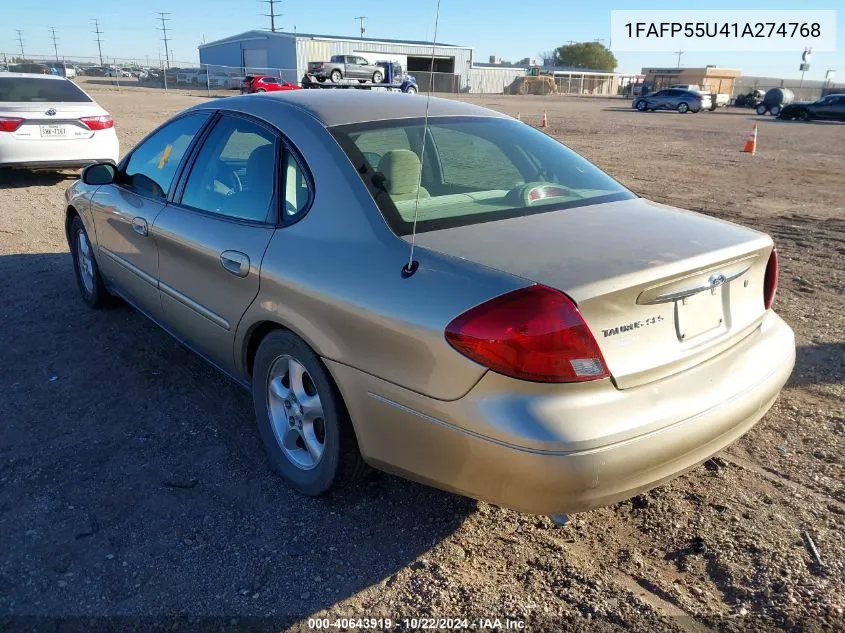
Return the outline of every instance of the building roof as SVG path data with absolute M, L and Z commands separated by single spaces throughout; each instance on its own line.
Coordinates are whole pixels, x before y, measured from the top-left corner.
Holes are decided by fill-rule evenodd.
M 509 63 L 500 63 L 478 62 L 474 62 L 472 67 L 491 68 L 501 68 L 521 70 L 525 70 L 528 68 L 526 65 Z
M 439 42 L 435 43 L 430 41 L 412 40 L 403 40 L 379 38 L 365 38 L 350 36 L 341 36 L 298 32 L 280 31 L 273 31 L 256 29 L 219 39 L 199 46 L 200 49 L 227 42 L 235 41 L 257 35 L 307 39 L 321 39 L 351 41 L 357 41 L 373 43 L 381 43 L 414 45 L 418 46 L 422 45 L 455 48 L 470 48 L 467 47 Z
M 428 113 L 430 117 L 461 116 L 511 118 L 498 112 L 464 102 L 434 97 L 430 99 L 392 93 L 360 90 L 326 90 L 284 91 L 233 97 L 195 106 L 196 110 L 210 107 L 225 108 L 228 101 L 234 109 L 249 112 L 253 106 L 266 104 L 268 100 L 277 101 L 279 106 L 279 124 L 283 121 L 285 107 L 292 107 L 309 114 L 328 127 L 373 121 L 413 118 L 423 118 L 426 113 L 426 104 L 429 100 Z

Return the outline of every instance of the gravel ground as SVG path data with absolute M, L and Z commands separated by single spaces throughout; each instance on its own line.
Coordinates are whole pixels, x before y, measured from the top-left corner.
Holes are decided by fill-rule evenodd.
M 749 225 L 773 234 L 781 255 L 781 284 L 775 307 L 796 331 L 798 346 L 797 370 L 772 410 L 754 430 L 714 461 L 663 487 L 612 507 L 574 516 L 568 527 L 556 529 L 550 519 L 511 512 L 384 475 L 323 500 L 304 499 L 288 491 L 270 469 L 253 422 L 248 395 L 127 307 L 93 313 L 79 300 L 63 233 L 63 192 L 73 175 L 0 174 L 0 420 L 0 627 L 4 630 L 308 630 L 309 617 L 391 618 L 401 630 L 414 628 L 404 617 L 471 618 L 521 621 L 527 630 L 730 631 L 832 631 L 845 629 L 845 493 L 842 450 L 845 428 L 845 124 L 783 123 L 742 110 L 690 115 L 633 112 L 626 101 L 529 97 L 475 97 L 470 100 L 537 122 L 546 109 L 552 133 L 646 197 Z M 116 91 L 101 81 L 86 86 L 114 116 L 124 151 L 157 124 L 203 96 L 138 88 Z M 757 156 L 738 152 L 755 119 L 760 126 Z M 808 535 L 820 553 L 822 565 L 811 556 Z

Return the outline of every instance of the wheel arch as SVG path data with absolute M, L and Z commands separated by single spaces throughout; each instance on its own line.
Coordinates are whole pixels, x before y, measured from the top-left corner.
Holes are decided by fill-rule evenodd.
M 238 359 L 240 363 L 242 373 L 251 381 L 253 368 L 258 349 L 261 343 L 266 336 L 275 331 L 289 331 L 305 342 L 317 356 L 322 357 L 319 349 L 309 337 L 305 336 L 299 331 L 277 320 L 262 318 L 247 326 L 240 346 Z M 329 370 L 330 375 L 333 373 Z

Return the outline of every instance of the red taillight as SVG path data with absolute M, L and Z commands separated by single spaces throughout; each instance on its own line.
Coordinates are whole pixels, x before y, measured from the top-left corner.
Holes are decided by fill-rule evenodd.
M 778 285 L 779 271 L 779 265 L 777 249 L 773 248 L 768 261 L 765 273 L 764 284 L 764 305 L 767 310 L 772 307 Z
M 114 127 L 114 121 L 110 116 L 106 115 L 105 116 L 87 117 L 83 117 L 79 120 L 90 129 L 94 131 L 108 129 Z
M 540 382 L 577 382 L 594 380 L 609 377 L 603 357 L 593 336 L 574 303 L 564 294 L 542 285 L 535 285 L 502 295 L 473 308 L 456 318 L 447 326 L 445 334 L 448 342 L 462 354 L 498 373 L 516 378 Z
M 21 118 L 16 118 L 0 117 L 0 132 L 15 132 L 20 126 L 25 120 Z

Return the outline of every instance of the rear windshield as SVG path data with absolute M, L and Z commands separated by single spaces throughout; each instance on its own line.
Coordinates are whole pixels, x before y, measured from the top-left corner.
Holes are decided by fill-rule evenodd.
M 71 102 L 76 103 L 91 102 L 90 98 L 72 82 L 64 79 L 52 79 L 7 77 L 0 79 L 0 102 Z
M 547 135 L 529 126 L 510 119 L 457 117 L 451 118 L 429 118 L 429 130 L 421 173 L 423 119 L 408 119 L 339 126 L 332 128 L 332 132 L 364 181 L 391 228 L 399 235 L 410 235 L 417 214 L 417 232 L 422 232 L 628 199 L 637 197 L 585 159 Z

